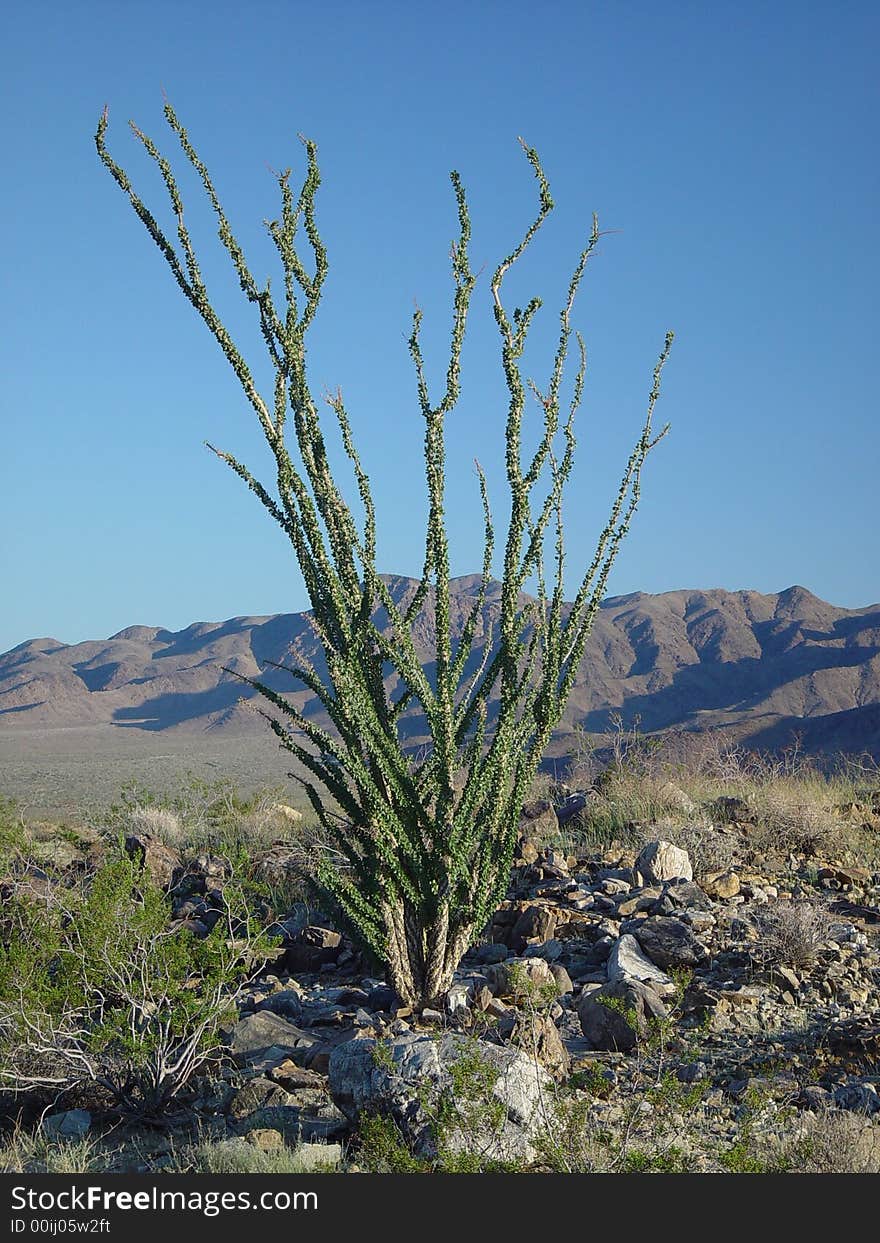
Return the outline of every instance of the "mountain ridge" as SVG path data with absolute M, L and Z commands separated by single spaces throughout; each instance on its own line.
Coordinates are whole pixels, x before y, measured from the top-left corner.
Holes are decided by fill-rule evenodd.
M 860 750 L 880 757 L 880 603 L 856 609 L 838 608 L 796 583 L 778 593 L 721 589 L 681 589 L 656 594 L 637 592 L 606 598 L 600 607 L 556 742 L 560 747 L 576 725 L 600 733 L 616 714 L 645 730 L 725 728 L 747 743 L 782 746 L 797 733 L 807 740 L 806 751 Z M 0 656 L 0 731 L 98 725 L 144 730 L 251 732 L 266 726 L 246 704 L 254 693 L 233 676 L 261 677 L 286 693 L 306 715 L 320 718 L 323 710 L 308 690 L 295 688 L 271 665 L 293 657 L 309 659 L 322 672 L 321 652 L 305 613 L 236 616 L 219 622 L 196 621 L 179 631 L 134 623 L 108 637 L 69 644 L 48 636 L 24 641 Z M 476 574 L 452 582 L 453 631 L 458 633 L 480 583 Z M 432 660 L 433 608 L 430 598 L 412 625 L 419 658 Z M 475 637 L 478 646 L 499 610 L 498 584 L 491 585 Z M 400 575 L 385 575 L 397 603 L 410 599 L 417 581 Z M 425 737 L 418 716 L 404 722 L 406 739 L 415 745 Z

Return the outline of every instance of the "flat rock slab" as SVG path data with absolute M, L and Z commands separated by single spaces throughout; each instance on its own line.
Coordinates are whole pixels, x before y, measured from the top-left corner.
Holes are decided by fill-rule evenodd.
M 240 1020 L 233 1029 L 230 1041 L 230 1051 L 235 1061 L 240 1065 L 252 1065 L 257 1062 L 278 1065 L 287 1057 L 297 1062 L 295 1051 L 310 1048 L 315 1042 L 315 1037 L 269 1010 L 261 1010 Z

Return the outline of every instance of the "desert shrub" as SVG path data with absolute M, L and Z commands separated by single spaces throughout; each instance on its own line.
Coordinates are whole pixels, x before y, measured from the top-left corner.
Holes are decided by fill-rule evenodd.
M 831 846 L 840 832 L 840 825 L 834 816 L 828 803 L 828 790 L 824 782 L 779 779 L 759 786 L 751 792 L 748 800 L 755 827 L 750 839 L 758 849 L 772 849 L 780 853 L 795 853 L 814 856 Z
M 664 837 L 687 849 L 698 873 L 722 869 L 732 864 L 737 845 L 735 836 L 715 832 L 715 826 L 744 821 L 748 826 L 748 849 L 781 854 L 849 856 L 872 868 L 880 858 L 880 837 L 870 823 L 863 824 L 846 813 L 852 804 L 870 809 L 877 783 L 875 763 L 851 759 L 823 767 L 821 759 L 804 755 L 796 745 L 778 755 L 747 751 L 716 729 L 697 734 L 672 731 L 664 735 L 642 737 L 636 725 L 623 726 L 618 719 L 601 739 L 576 739 L 572 749 L 572 770 L 591 789 L 585 810 L 565 830 L 572 849 L 604 848 L 612 841 L 636 846 L 656 826 L 662 826 Z
M 826 1108 L 813 1113 L 799 1113 L 786 1106 L 761 1126 L 756 1125 L 759 1106 L 753 1102 L 746 1107 L 739 1122 L 733 1142 L 719 1153 L 719 1165 L 727 1173 L 855 1174 L 880 1172 L 880 1128 L 858 1113 Z
M 422 573 L 414 592 L 401 601 L 377 567 L 376 507 L 341 391 L 325 394 L 358 494 L 353 509 L 343 496 L 312 385 L 306 339 L 321 302 L 329 262 L 315 213 L 321 179 L 315 143 L 305 139 L 307 169 L 298 193 L 290 185 L 290 169 L 278 172 L 278 217 L 265 223 L 283 269 L 282 282 L 258 282 L 226 216 L 212 179 L 170 103 L 164 117 L 219 220 L 219 236 L 246 299 L 258 313 L 272 377 L 271 396 L 260 393 L 253 368 L 235 344 L 205 286 L 175 170 L 152 139 L 133 125 L 134 136 L 157 166 L 177 225 L 173 243 L 106 146 L 107 110 L 94 135 L 99 157 L 167 262 L 177 284 L 217 341 L 262 429 L 275 464 L 267 484 L 229 452 L 213 450 L 252 491 L 289 540 L 310 599 L 310 621 L 322 649 L 324 672 L 307 663 L 278 665 L 293 689 L 305 688 L 324 710 L 323 722 L 303 713 L 291 696 L 255 678 L 241 679 L 264 697 L 269 726 L 302 767 L 307 796 L 345 868 L 325 858 L 320 883 L 353 934 L 382 963 L 403 1002 L 421 1007 L 443 997 L 461 958 L 506 891 L 523 799 L 569 698 L 611 570 L 639 503 L 644 463 L 666 429 L 654 433 L 653 414 L 673 334 L 667 334 L 649 390 L 646 415 L 594 549 L 575 578 L 574 600 L 566 605 L 563 497 L 574 466 L 576 414 L 584 392 L 586 347 L 570 322 L 576 294 L 600 235 L 596 217 L 571 271 L 554 354 L 544 373 L 543 389 L 521 367 L 541 298 L 509 306 L 507 278 L 555 206 L 537 151 L 521 143 L 539 189 L 535 215 L 494 271 L 489 287 L 507 393 L 505 444 L 507 520 L 497 618 L 481 635 L 496 539 L 486 475 L 477 467 L 484 536 L 479 590 L 459 625 L 451 605 L 451 558 L 446 518 L 446 420 L 458 403 L 468 314 L 477 279 L 468 259 L 472 223 L 461 177 L 451 173 L 459 226 L 451 251 L 453 286 L 450 344 L 440 390 L 433 392 L 423 351 L 422 310 L 415 310 L 409 342 L 420 419 L 425 420 L 424 464 L 428 506 Z M 405 714 L 418 712 L 431 745 L 424 760 L 412 766 Z M 418 619 L 430 611 L 433 653 L 428 672 Z M 533 408 L 537 411 L 537 437 L 525 423 Z
M 106 860 L 87 887 L 53 885 L 42 892 L 15 890 L 6 904 L 0 953 L 0 1074 L 13 1089 L 50 1088 L 58 1092 L 88 1083 L 104 1089 L 119 1110 L 156 1117 L 183 1091 L 200 1066 L 219 1051 L 221 1026 L 234 1012 L 235 992 L 264 960 L 269 944 L 253 925 L 241 887 L 232 878 L 224 888 L 222 916 L 203 940 L 184 928 L 170 929 L 167 897 L 134 862 L 123 855 Z
M 861 1114 L 829 1109 L 812 1114 L 803 1114 L 796 1118 L 782 1134 L 759 1144 L 759 1159 L 763 1159 L 765 1170 L 771 1173 L 842 1174 L 880 1174 L 880 1127 L 867 1121 Z
M 807 966 L 814 962 L 823 943 L 828 940 L 831 918 L 824 908 L 809 902 L 779 902 L 758 911 L 756 916 L 761 938 L 753 951 L 763 965 Z
M 381 1115 L 361 1115 L 358 1124 L 358 1161 L 369 1173 L 424 1173 L 431 1169 L 430 1163 L 414 1156 L 394 1120 Z
M 705 1167 L 703 1085 L 683 1085 L 663 1065 L 663 1056 L 658 1061 L 649 1048 L 636 1067 L 629 1089 L 621 1101 L 613 1124 L 594 1110 L 594 1100 L 608 1097 L 608 1081 L 591 1077 L 588 1090 L 584 1092 L 584 1077 L 579 1075 L 553 1096 L 538 1143 L 540 1168 L 554 1173 L 683 1173 Z
M 185 861 L 206 852 L 237 860 L 240 876 L 247 877 L 250 894 L 276 913 L 288 911 L 295 903 L 314 898 L 315 873 L 331 847 L 313 812 L 289 806 L 280 789 L 266 788 L 244 795 L 231 779 L 223 778 L 209 783 L 192 775 L 171 791 L 155 792 L 133 783 L 124 787 L 118 800 L 102 815 L 101 826 L 114 841 L 131 833 L 149 835 L 178 850 Z
M 14 863 L 26 851 L 26 836 L 21 816 L 14 801 L 0 794 L 0 876 L 4 875 Z
M 208 850 L 218 852 L 241 848 L 253 854 L 264 850 L 278 842 L 294 839 L 315 821 L 314 812 L 289 807 L 282 789 L 262 788 L 248 794 L 242 792 L 230 778 L 221 778 L 211 783 L 191 774 L 172 791 L 153 791 L 133 783 L 123 788 L 120 797 L 102 817 L 102 823 L 114 837 L 122 833 L 143 831 L 155 836 L 176 849 L 187 852 Z
M 170 808 L 148 804 L 135 804 L 130 809 L 125 828 L 130 832 L 136 834 L 145 834 L 159 838 L 162 842 L 175 848 L 183 844 L 186 830 L 180 816 Z
M 538 1138 L 536 1145 L 540 1167 L 549 1173 L 604 1173 L 612 1171 L 614 1164 L 614 1139 L 611 1131 L 602 1125 L 592 1111 L 593 1094 L 581 1091 L 571 1085 L 555 1095 L 551 1104 L 547 1123 Z

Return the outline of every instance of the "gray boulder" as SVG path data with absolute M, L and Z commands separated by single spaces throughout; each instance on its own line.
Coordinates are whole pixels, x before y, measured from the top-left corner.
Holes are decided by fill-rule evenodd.
M 653 988 L 636 980 L 617 980 L 608 984 L 584 997 L 578 1005 L 578 1015 L 583 1033 L 593 1049 L 623 1052 L 631 1052 L 649 1034 L 651 1021 L 667 1018 L 667 1012 L 660 997 Z
M 543 1118 L 543 1102 L 553 1086 L 549 1075 L 537 1062 L 519 1049 L 477 1041 L 450 1032 L 438 1038 L 408 1032 L 388 1041 L 358 1040 L 339 1045 L 330 1055 L 329 1088 L 337 1107 L 354 1122 L 361 1113 L 390 1115 L 418 1156 L 430 1158 L 437 1154 L 436 1111 L 442 1099 L 452 1102 L 454 1120 L 444 1129 L 443 1146 L 453 1151 L 479 1152 L 488 1161 L 519 1162 L 535 1159 L 534 1140 Z M 486 1067 L 496 1074 L 489 1098 L 481 1103 L 476 1083 L 472 1093 L 459 1082 L 458 1097 L 453 1089 L 453 1067 L 478 1066 L 475 1080 L 483 1080 Z M 470 1120 L 467 1126 L 461 1124 L 462 1114 Z M 501 1106 L 495 1118 L 494 1101 Z
M 295 1021 L 301 1017 L 303 1010 L 303 1001 L 299 993 L 294 989 L 283 989 L 264 998 L 257 1006 L 258 1011 L 271 1012 L 286 1019 Z
M 654 917 L 634 925 L 632 931 L 642 949 L 651 961 L 661 968 L 667 969 L 695 967 L 706 961 L 708 954 L 706 948 L 698 939 L 691 928 L 681 920 L 668 917 Z
M 302 1062 L 307 1052 L 316 1042 L 315 1037 L 269 1010 L 261 1010 L 240 1020 L 233 1028 L 230 1041 L 230 1051 L 235 1061 L 240 1065 L 267 1068 L 288 1058 L 298 1063 Z
M 647 884 L 652 885 L 679 878 L 689 881 L 693 880 L 693 867 L 686 851 L 665 840 L 655 840 L 645 845 L 636 860 L 634 870 L 639 873 Z
M 92 1122 L 92 1116 L 87 1110 L 79 1109 L 72 1109 L 47 1116 L 43 1119 L 42 1126 L 45 1136 L 52 1141 L 58 1141 L 82 1139 L 90 1130 Z
M 656 900 L 647 908 L 651 914 L 668 915 L 680 910 L 701 911 L 710 911 L 714 905 L 704 889 L 695 882 L 678 879 L 664 885 L 661 893 Z

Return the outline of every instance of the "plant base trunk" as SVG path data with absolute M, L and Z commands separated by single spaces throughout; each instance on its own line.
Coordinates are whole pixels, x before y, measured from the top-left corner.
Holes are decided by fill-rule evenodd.
M 386 905 L 384 913 L 388 937 L 388 969 L 390 982 L 404 1004 L 416 1010 L 440 1006 L 453 981 L 455 971 L 473 936 L 473 924 L 450 930 L 448 909 L 444 906 L 434 922 L 426 928 L 412 906 L 404 901 Z

